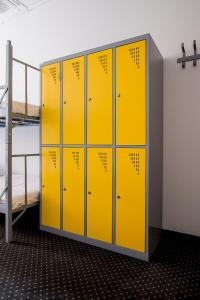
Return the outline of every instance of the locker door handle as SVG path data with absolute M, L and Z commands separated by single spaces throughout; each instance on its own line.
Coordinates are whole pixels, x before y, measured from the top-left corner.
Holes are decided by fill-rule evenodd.
M 64 104 L 68 103 L 66 102 L 68 101 L 64 101 Z
M 44 103 L 42 106 L 44 107 Z
M 91 195 L 91 193 L 92 192 L 88 191 L 88 195 Z
M 121 96 L 120 92 L 117 96 L 119 99 Z
M 89 98 L 88 101 L 91 101 L 92 99 L 93 98 Z
M 65 189 L 64 187 L 63 191 L 67 191 L 66 187 Z
M 122 198 L 118 195 L 117 198 L 118 199 Z
M 42 185 L 43 188 L 46 186 Z

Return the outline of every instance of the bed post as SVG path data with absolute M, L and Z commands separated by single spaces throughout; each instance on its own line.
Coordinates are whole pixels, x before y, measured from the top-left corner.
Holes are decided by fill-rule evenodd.
M 7 101 L 5 119 L 6 117 L 5 138 L 5 174 L 5 186 L 7 187 L 6 200 L 6 207 L 5 220 L 6 234 L 5 239 L 7 243 L 11 242 L 12 240 L 12 86 L 13 56 L 12 58 L 13 53 L 12 48 L 11 41 L 7 41 L 6 56 L 6 85 L 8 89 L 6 101 Z

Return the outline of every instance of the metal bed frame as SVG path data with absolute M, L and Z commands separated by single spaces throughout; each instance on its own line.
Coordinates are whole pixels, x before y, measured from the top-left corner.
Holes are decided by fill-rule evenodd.
M 27 203 L 27 161 L 28 157 L 41 156 L 37 153 L 29 154 L 20 154 L 14 155 L 12 152 L 12 133 L 13 129 L 17 126 L 26 126 L 35 125 L 40 123 L 39 117 L 33 117 L 28 115 L 28 68 L 35 70 L 40 72 L 40 69 L 17 59 L 13 57 L 13 49 L 11 41 L 7 41 L 6 52 L 6 84 L 1 86 L 0 85 L 0 90 L 3 90 L 2 96 L 0 98 L 0 106 L 5 98 L 6 107 L 5 116 L 0 117 L 0 126 L 5 128 L 5 186 L 0 196 L 0 201 L 5 194 L 6 199 L 4 208 L 0 212 L 5 214 L 5 239 L 7 243 L 12 242 L 12 230 L 13 226 L 20 218 L 24 214 L 28 208 L 34 206 L 39 203 L 37 202 L 30 204 Z M 12 208 L 12 159 L 15 158 L 20 158 L 18 157 L 24 158 L 24 162 L 25 190 L 25 202 L 23 206 L 14 210 Z M 16 62 L 25 66 L 25 114 L 12 113 L 13 93 L 12 83 L 13 81 L 13 62 Z M 13 214 L 18 212 L 17 216 L 13 221 Z

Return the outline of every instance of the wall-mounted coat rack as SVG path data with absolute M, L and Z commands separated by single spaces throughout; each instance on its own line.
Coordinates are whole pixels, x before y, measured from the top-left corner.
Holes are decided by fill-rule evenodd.
M 199 60 L 200 58 L 200 54 L 197 54 L 196 40 L 193 41 L 194 54 L 190 56 L 186 56 L 186 52 L 185 50 L 184 43 L 181 44 L 182 51 L 183 53 L 183 57 L 177 59 L 177 63 L 182 63 L 182 68 L 185 68 L 186 64 L 186 62 L 193 61 L 193 66 L 196 66 L 198 58 Z

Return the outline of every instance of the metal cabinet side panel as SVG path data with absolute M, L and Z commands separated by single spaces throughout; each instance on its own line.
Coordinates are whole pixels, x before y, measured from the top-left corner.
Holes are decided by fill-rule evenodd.
M 163 168 L 163 59 L 152 38 L 150 38 L 149 41 L 149 60 L 150 58 L 149 67 L 149 171 L 150 169 L 149 176 L 149 255 L 151 256 L 156 247 L 159 243 L 162 225 L 162 190 Z

